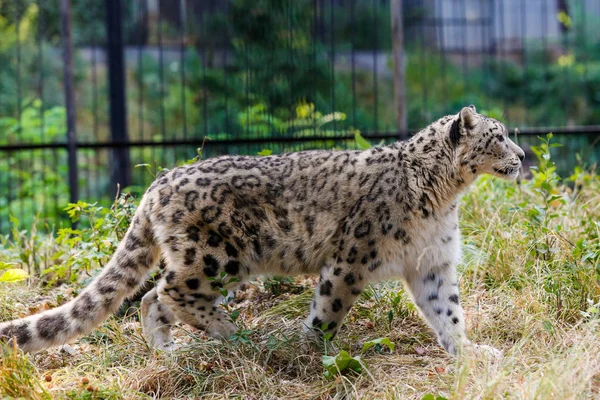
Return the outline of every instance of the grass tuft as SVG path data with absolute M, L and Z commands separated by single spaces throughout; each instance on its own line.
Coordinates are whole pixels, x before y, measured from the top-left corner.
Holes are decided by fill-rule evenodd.
M 45 389 L 42 384 L 42 375 L 38 373 L 36 366 L 31 361 L 29 357 L 22 354 L 15 345 L 6 344 L 0 346 L 0 394 L 7 397 L 24 398 L 35 400 L 42 400 L 51 399 L 50 395 Z

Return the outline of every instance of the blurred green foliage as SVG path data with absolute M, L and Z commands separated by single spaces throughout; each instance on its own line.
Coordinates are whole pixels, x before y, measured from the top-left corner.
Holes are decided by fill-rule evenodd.
M 61 206 L 67 201 L 69 190 L 67 182 L 65 178 L 67 171 L 66 161 L 58 162 L 57 155 L 48 150 L 40 149 L 33 149 L 26 152 L 13 152 L 0 163 L 0 187 L 4 187 L 8 195 L 0 196 L 0 219 L 8 221 L 8 215 L 17 215 L 21 209 L 34 210 L 23 222 L 29 227 L 36 218 L 48 218 L 53 219 L 62 214 Z M 21 139 L 26 143 L 42 143 L 44 139 L 51 143 L 58 138 L 62 138 L 66 129 L 66 122 L 65 109 L 59 106 L 42 111 L 40 100 L 36 99 L 22 108 L 21 120 L 11 117 L 0 117 L 0 145 L 14 143 Z M 53 203 L 48 200 L 55 199 Z
M 366 65 L 350 69 L 350 52 L 365 55 L 389 52 L 391 41 L 389 8 L 381 2 L 357 0 L 352 8 L 329 3 L 315 9 L 313 1 L 234 0 L 230 6 L 202 16 L 199 22 L 189 18 L 185 43 L 179 43 L 180 27 L 172 20 L 151 21 L 149 30 L 142 26 L 140 16 L 149 9 L 124 1 L 124 31 L 130 43 L 158 43 L 159 35 L 167 50 L 184 44 L 184 56 L 166 61 L 147 48 L 127 62 L 127 103 L 130 139 L 160 142 L 172 138 L 208 137 L 213 140 L 273 138 L 273 143 L 207 145 L 205 156 L 227 153 L 255 154 L 265 147 L 276 152 L 318 148 L 365 147 L 360 140 L 334 140 L 343 135 L 352 138 L 358 132 L 395 131 L 391 59 L 375 73 Z M 546 47 L 533 40 L 526 42 L 521 58 L 489 57 L 464 65 L 435 48 L 407 42 L 406 88 L 409 127 L 415 129 L 472 102 L 484 113 L 516 126 L 549 126 L 597 124 L 600 117 L 600 30 L 575 2 L 570 5 L 571 15 L 557 17 L 570 28 L 562 39 L 550 40 Z M 61 142 L 65 140 L 59 10 L 52 2 L 23 0 L 14 2 L 0 1 L 0 136 L 0 144 Z M 0 218 L 4 220 L 21 210 L 35 210 L 26 217 L 20 213 L 25 225 L 32 222 L 37 211 L 44 207 L 43 218 L 54 219 L 68 194 L 66 152 L 29 151 L 12 153 L 0 166 L 0 184 L 8 190 L 0 199 Z M 104 63 L 93 65 L 87 53 L 76 52 L 75 75 L 78 137 L 82 142 L 108 139 L 108 95 Z M 105 42 L 103 2 L 83 1 L 71 2 L 75 45 L 101 45 Z M 106 171 L 111 159 L 108 152 L 79 149 L 82 187 L 94 186 L 87 196 L 109 203 L 106 195 L 114 185 Z M 579 164 L 584 168 L 600 158 L 598 140 L 590 135 L 565 138 L 563 147 L 552 150 L 558 157 L 557 170 L 563 175 Z M 132 150 L 132 162 L 171 166 L 189 158 L 192 153 L 157 147 Z M 318 137 L 332 140 L 276 143 L 279 137 Z M 404 16 L 414 26 L 426 15 L 424 10 Z M 135 177 L 135 192 L 142 192 L 150 176 Z M 521 144 L 535 144 L 536 138 L 521 138 Z M 56 200 L 48 210 L 49 199 Z M 224 48 L 229 50 L 224 61 Z

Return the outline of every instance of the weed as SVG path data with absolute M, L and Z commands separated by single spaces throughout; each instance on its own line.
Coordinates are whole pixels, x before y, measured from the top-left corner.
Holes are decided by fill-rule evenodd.
M 41 399 L 51 399 L 50 395 L 43 386 L 39 375 L 35 366 L 28 356 L 23 356 L 15 346 L 7 345 L 1 345 L 0 350 L 0 395 L 18 398 L 25 398 L 34 400 Z

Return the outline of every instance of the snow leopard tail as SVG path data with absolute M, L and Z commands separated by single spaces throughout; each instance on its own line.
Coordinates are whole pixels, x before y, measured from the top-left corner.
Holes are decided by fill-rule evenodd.
M 12 321 L 0 323 L 0 342 L 15 340 L 20 348 L 27 352 L 35 352 L 54 346 L 65 344 L 89 332 L 117 310 L 127 296 L 132 295 L 139 286 L 144 283 L 150 270 L 157 264 L 160 256 L 160 250 L 155 238 L 149 216 L 148 203 L 143 199 L 127 232 L 111 259 L 100 274 L 73 300 L 55 309 Z

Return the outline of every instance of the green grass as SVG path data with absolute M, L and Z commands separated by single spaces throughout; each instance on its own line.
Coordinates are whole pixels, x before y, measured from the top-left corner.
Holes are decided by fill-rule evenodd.
M 600 176 L 578 170 L 571 178 L 560 182 L 549 159 L 527 180 L 519 183 L 502 181 L 483 176 L 463 197 L 461 217 L 465 258 L 459 268 L 469 337 L 474 341 L 495 346 L 506 354 L 497 365 L 464 356 L 454 359 L 437 346 L 433 332 L 425 325 L 398 282 L 377 283 L 364 292 L 346 319 L 338 337 L 328 349 L 332 355 L 342 349 L 366 362 L 362 372 L 325 377 L 322 361 L 323 349 L 303 345 L 300 327 L 311 300 L 315 277 L 298 277 L 293 281 L 260 279 L 248 284 L 236 297 L 233 306 L 240 314 L 237 320 L 243 330 L 235 342 L 221 343 L 180 325 L 174 331 L 182 347 L 179 351 L 167 354 L 149 349 L 143 338 L 137 317 L 112 317 L 95 332 L 72 344 L 68 352 L 57 348 L 27 356 L 16 349 L 4 348 L 0 361 L 0 396 L 32 398 L 110 399 L 187 398 L 355 398 L 420 399 L 428 393 L 454 399 L 484 398 L 546 399 L 551 398 L 599 398 L 600 389 Z M 79 290 L 86 275 L 81 269 L 79 282 L 41 290 L 37 278 L 28 284 L 0 284 L 0 319 L 7 320 L 64 302 Z M 6 240 L 0 249 L 2 260 L 27 268 L 27 260 L 19 260 L 19 249 L 34 249 L 36 241 L 24 234 L 18 247 Z M 48 237 L 39 240 L 47 257 L 85 257 L 77 241 L 65 249 L 66 244 L 48 243 Z M 365 341 L 388 337 L 395 345 L 394 350 L 376 346 L 362 352 Z M 90 236 L 100 242 L 100 232 Z

